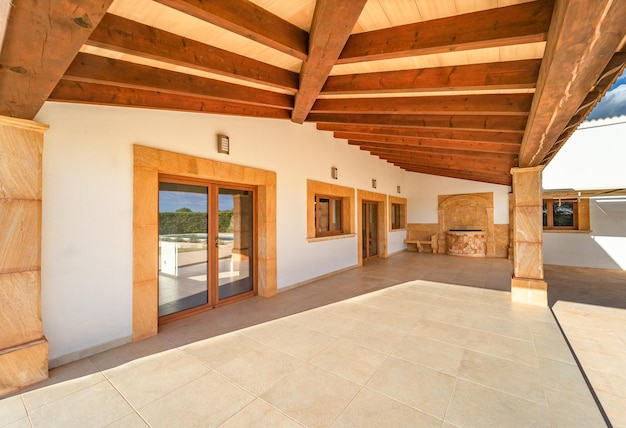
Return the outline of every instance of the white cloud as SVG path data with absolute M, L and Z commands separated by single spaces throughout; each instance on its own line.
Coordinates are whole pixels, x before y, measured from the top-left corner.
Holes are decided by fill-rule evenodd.
M 626 115 L 626 84 L 621 84 L 608 92 L 592 111 L 586 119 L 589 120 L 605 118 L 623 115 Z

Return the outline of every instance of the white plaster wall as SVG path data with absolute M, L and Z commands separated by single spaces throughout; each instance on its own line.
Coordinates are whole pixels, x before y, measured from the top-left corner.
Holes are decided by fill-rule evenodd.
M 379 193 L 397 195 L 396 186 L 408 189 L 406 172 L 332 137 L 331 132 L 318 132 L 313 124 L 299 125 L 286 121 L 174 112 L 54 103 L 46 103 L 36 118 L 40 122 L 50 124 L 50 130 L 46 133 L 43 160 L 42 305 L 44 333 L 50 341 L 50 359 L 56 358 L 128 337 L 131 333 L 132 275 L 132 247 L 133 143 L 190 155 L 275 171 L 277 175 L 277 228 L 278 288 L 284 287 L 357 264 L 357 237 L 310 243 L 306 239 L 306 179 L 312 179 L 371 191 L 371 178 L 377 179 Z M 219 132 L 230 136 L 231 155 L 217 154 L 215 137 Z M 389 235 L 389 253 L 403 249 L 404 233 L 394 232 Z M 330 179 L 331 165 L 339 168 L 339 180 Z
M 592 189 L 626 189 L 626 171 L 624 167 L 626 156 L 626 116 L 583 122 L 544 170 L 542 183 L 544 189 L 573 189 L 577 190 Z M 626 197 L 609 199 L 592 199 L 590 205 L 591 234 L 572 233 L 544 233 L 544 262 L 548 264 L 626 270 Z
M 617 198 L 613 199 L 591 199 L 590 204 L 590 213 L 591 233 L 543 233 L 544 263 L 548 264 L 609 269 L 626 270 L 626 198 Z
M 509 224 L 509 194 L 511 190 L 510 186 L 492 184 L 417 173 L 408 173 L 407 181 L 409 185 L 408 194 L 408 223 L 438 223 L 438 195 L 463 194 L 494 192 L 494 224 Z

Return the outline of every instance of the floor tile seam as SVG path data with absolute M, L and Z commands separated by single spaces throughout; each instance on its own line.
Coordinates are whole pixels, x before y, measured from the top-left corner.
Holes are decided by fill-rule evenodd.
M 274 345 L 262 342 L 254 338 L 247 336 L 245 337 L 256 342 L 260 345 L 289 357 L 296 359 L 304 363 L 306 363 L 311 359 L 318 355 L 321 352 L 326 349 L 338 340 L 342 338 L 340 337 L 331 335 L 321 332 L 315 332 L 318 333 L 326 334 L 326 335 L 333 339 L 333 340 L 320 350 L 312 356 L 307 359 L 301 357 L 293 354 L 291 354 Z M 219 368 L 214 368 L 213 370 L 217 371 Z M 249 350 L 244 352 L 248 352 L 254 349 Z
M 266 404 L 276 411 L 289 419 L 295 423 L 305 428 L 305 426 L 297 420 L 291 416 L 264 399 L 259 396 L 255 396 L 255 398 L 245 406 L 238 411 L 232 415 L 226 420 L 222 422 L 217 427 L 221 426 L 244 410 L 247 407 L 253 403 L 257 400 Z
M 452 396 L 453 398 L 458 382 L 459 377 L 455 376 L 453 385 L 451 389 L 449 398 L 446 407 L 443 418 L 442 427 L 446 422 L 451 423 L 447 421 L 448 414 L 450 410 L 450 406 L 452 402 Z M 452 424 L 452 425 L 457 426 L 453 424 Z
M 358 391 L 353 396 L 332 421 L 332 422 L 328 424 L 328 427 L 332 427 L 335 422 L 339 419 L 348 408 L 350 405 L 363 390 L 364 389 L 364 385 L 359 385 L 357 384 L 359 387 Z
M 287 377 L 292 374 L 299 369 L 305 366 L 307 362 L 298 359 L 301 364 L 297 365 L 296 367 L 287 371 L 287 373 L 281 376 L 269 386 L 262 391 L 257 393 L 228 376 L 227 374 L 223 373 L 218 369 L 214 370 L 215 373 L 226 380 L 228 382 L 234 385 L 257 398 L 261 399 L 263 395 L 273 388 L 276 385 L 282 381 Z
M 370 387 L 366 383 L 362 389 L 366 389 L 369 391 L 382 396 L 395 402 L 414 410 L 433 418 L 438 420 L 443 424 L 445 420 L 440 417 L 414 406 L 390 396 L 383 392 L 377 390 Z
M 152 426 L 143 416 L 138 408 L 133 405 L 130 401 L 106 375 L 105 376 L 106 380 L 129 406 L 140 418 L 148 427 Z M 142 408 L 144 408 L 151 404 L 168 395 L 173 391 L 170 392 L 150 402 L 145 404 Z M 121 419 L 130 415 L 131 413 L 127 414 L 117 420 L 108 425 L 110 425 Z
M 546 386 L 542 385 L 542 390 L 544 395 L 545 401 L 544 403 L 540 403 L 536 401 L 528 399 L 528 398 L 520 396 L 516 394 L 496 388 L 492 386 L 488 385 L 465 378 L 461 377 L 457 377 L 457 379 L 477 385 L 499 393 L 504 394 L 509 397 L 522 400 L 529 404 L 539 405 L 544 407 L 549 411 L 549 405 L 548 407 L 545 391 Z
M 46 403 L 37 407 L 30 409 L 26 403 L 26 398 L 25 400 L 24 394 L 42 389 L 48 387 L 46 386 L 38 389 L 31 390 L 27 392 L 21 394 L 24 407 L 30 420 L 30 415 L 31 413 L 49 406 L 69 397 L 70 397 L 92 387 L 108 381 L 108 379 L 103 372 L 99 372 L 103 375 L 103 379 L 97 382 L 92 384 L 86 385 L 70 393 L 57 398 L 52 401 Z M 49 385 L 48 386 L 52 386 L 57 384 Z
M 514 337 L 512 336 L 491 331 L 472 327 L 466 327 L 470 330 L 470 334 L 472 332 L 484 333 L 502 338 L 512 339 L 513 340 L 526 343 L 527 344 L 533 344 L 533 350 L 534 348 L 534 341 L 531 336 L 531 339 L 522 339 L 518 337 Z M 536 354 L 536 349 L 535 352 Z
M 607 385 L 604 383 L 600 383 L 597 381 L 594 382 L 594 377 L 592 374 L 590 377 L 590 382 L 592 386 L 595 391 L 600 391 L 604 393 L 609 394 L 615 397 L 619 398 L 623 400 L 626 400 L 626 392 L 623 394 L 617 393 L 610 388 L 604 387 Z
M 29 424 L 31 428 L 35 427 L 34 426 L 31 416 L 26 405 L 25 399 L 24 398 L 22 394 L 19 394 L 26 416 L 25 419 L 27 419 Z M 19 418 L 18 420 L 9 423 L 15 423 L 25 418 Z
M 459 366 L 456 371 L 457 373 L 453 374 L 444 371 L 440 369 L 425 365 L 425 364 L 404 358 L 400 356 L 396 355 L 392 353 L 389 356 L 417 366 L 427 369 L 435 371 L 441 374 L 447 375 L 448 376 L 457 377 L 458 370 L 460 368 L 460 364 L 459 362 Z
M 538 387 L 541 389 L 542 393 L 544 399 L 543 402 L 537 401 L 510 391 L 505 390 L 492 385 L 489 385 L 472 378 L 462 375 L 464 374 L 459 373 L 456 377 L 461 380 L 466 381 L 488 388 L 492 390 L 508 394 L 508 395 L 522 399 L 529 402 L 542 405 L 547 406 L 547 400 L 545 392 L 545 386 L 543 382 L 538 383 Z
M 531 368 L 535 369 L 540 370 L 540 367 L 539 362 L 537 359 L 537 364 L 530 364 L 526 362 L 520 360 L 516 360 L 502 356 L 503 355 L 498 355 L 481 350 L 465 347 L 465 349 L 470 351 L 484 355 L 486 355 L 493 358 L 497 358 L 514 363 L 521 364 L 522 364 Z

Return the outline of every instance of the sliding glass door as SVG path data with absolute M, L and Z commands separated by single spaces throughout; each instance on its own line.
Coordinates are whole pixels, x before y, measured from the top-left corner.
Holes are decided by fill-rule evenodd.
M 254 189 L 241 186 L 226 186 L 211 182 L 203 183 L 172 177 L 162 177 L 159 185 L 159 316 L 162 322 L 182 315 L 203 310 L 237 298 L 254 294 L 256 290 L 254 279 L 254 221 L 255 217 Z

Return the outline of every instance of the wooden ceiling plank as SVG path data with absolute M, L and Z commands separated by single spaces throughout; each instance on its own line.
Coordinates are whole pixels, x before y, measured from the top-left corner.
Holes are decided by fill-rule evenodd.
M 334 134 L 335 138 L 362 142 L 373 143 L 392 146 L 419 147 L 427 147 L 439 149 L 456 150 L 466 150 L 475 152 L 490 153 L 500 153 L 510 155 L 518 155 L 520 145 L 511 145 L 487 142 L 482 142 L 458 140 L 449 140 L 422 138 L 401 137 L 371 134 L 345 133 L 338 132 Z
M 348 2 L 341 0 L 317 0 L 310 32 L 308 56 L 303 62 L 300 74 L 300 86 L 296 97 L 292 118 L 293 122 L 302 124 L 309 113 L 340 54 L 358 19 L 367 0 L 352 0 Z
M 491 94 L 487 95 L 468 95 L 460 96 L 456 95 L 442 96 L 407 97 L 375 98 L 323 99 L 318 99 L 313 106 L 312 113 L 351 113 L 356 114 L 360 113 L 395 114 L 435 114 L 448 115 L 452 114 L 481 115 L 526 116 L 529 112 L 532 101 L 533 94 Z
M 307 122 L 342 123 L 372 125 L 438 129 L 479 130 L 495 132 L 514 132 L 523 133 L 526 126 L 527 116 L 504 116 L 484 115 L 480 116 L 458 115 L 424 115 L 410 114 L 400 115 L 366 114 L 326 113 L 310 113 L 307 117 Z
M 210 1 L 196 0 L 156 0 L 157 2 L 180 11 L 277 50 L 302 60 L 307 57 L 308 49 L 308 33 L 300 28 L 247 0 Z
M 298 87 L 298 74 L 287 70 L 208 45 L 162 30 L 145 25 L 125 18 L 107 13 L 98 26 L 91 35 L 86 44 L 97 47 L 148 58 L 159 61 L 200 70 L 295 92 Z
M 86 83 L 61 80 L 50 96 L 49 100 L 54 101 L 127 107 L 133 107 L 192 112 L 196 112 L 242 116 L 285 119 L 290 119 L 290 110 L 246 104 L 219 100 L 215 100 L 147 90 L 117 87 L 93 83 Z
M 440 175 L 440 173 L 445 172 L 452 175 L 447 176 L 454 178 L 466 178 L 471 177 L 475 179 L 493 178 L 497 178 L 505 182 L 511 182 L 511 176 L 509 171 L 503 172 L 481 172 L 466 170 L 450 167 L 443 166 L 423 165 L 410 163 L 400 160 L 387 160 L 387 162 L 403 167 L 403 168 L 412 170 L 419 169 L 425 173 L 429 173 L 427 171 L 435 175 Z
M 586 97 L 619 47 L 626 33 L 626 0 L 599 0 L 592 2 L 584 0 L 556 1 L 545 53 L 526 131 L 520 153 L 520 167 L 527 167 L 540 165 Z
M 162 92 L 204 98 L 216 99 L 289 109 L 293 109 L 293 96 L 262 90 L 186 74 L 99 56 L 85 53 L 79 53 L 64 75 L 64 80 L 69 80 L 88 83 L 98 83 L 136 89 L 156 90 Z
M 360 134 L 371 134 L 381 136 L 408 137 L 419 138 L 431 140 L 443 140 L 447 141 L 451 140 L 472 141 L 488 143 L 497 143 L 509 145 L 515 148 L 517 154 L 519 151 L 519 145 L 522 139 L 522 134 L 518 132 L 497 132 L 477 130 L 467 131 L 468 130 L 446 129 L 416 128 L 403 127 L 368 125 L 350 124 L 317 123 L 317 129 L 324 131 L 340 132 Z
M 541 62 L 540 58 L 527 60 L 442 67 L 419 69 L 330 76 L 322 89 L 322 94 L 362 94 L 412 92 L 466 90 L 499 89 L 529 89 L 535 87 Z
M 464 50 L 497 47 L 515 44 L 530 43 L 545 41 L 549 26 L 553 7 L 553 0 L 542 0 L 517 5 L 492 9 L 449 17 L 356 34 L 350 37 L 337 63 L 342 64 Z
M 0 57 L 0 115 L 29 119 L 33 119 L 54 88 L 80 48 L 103 17 L 113 0 L 85 0 L 80 2 L 65 0 L 20 0 L 12 4 L 5 35 L 6 41 L 3 45 Z

